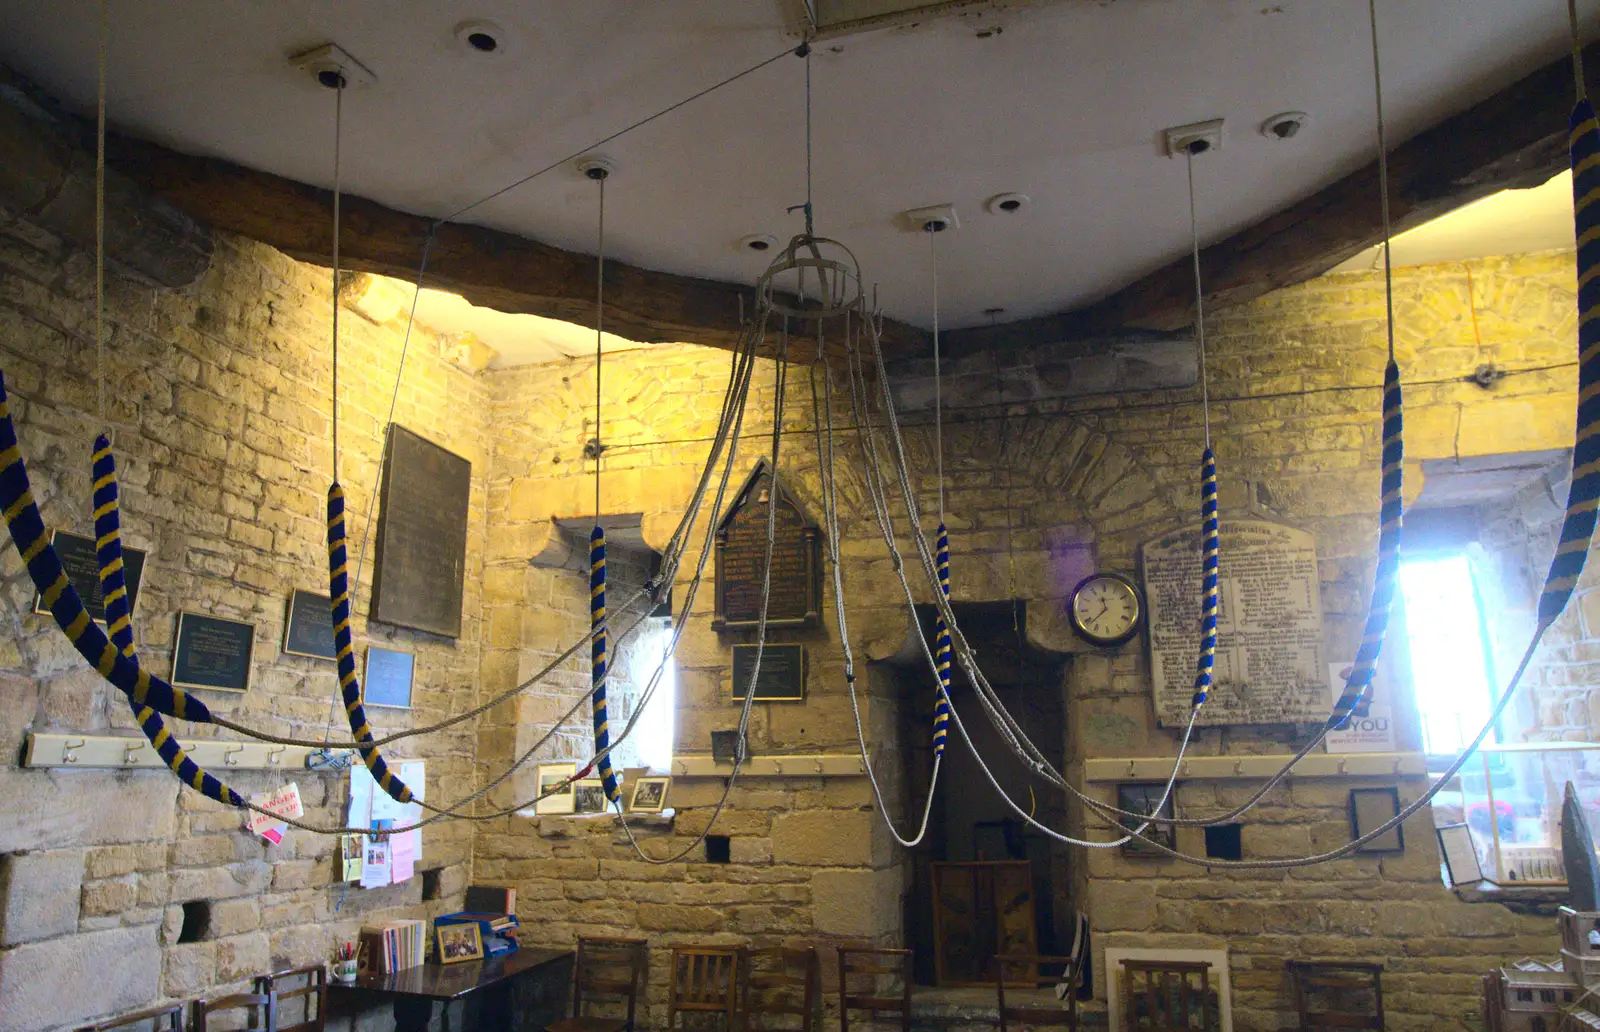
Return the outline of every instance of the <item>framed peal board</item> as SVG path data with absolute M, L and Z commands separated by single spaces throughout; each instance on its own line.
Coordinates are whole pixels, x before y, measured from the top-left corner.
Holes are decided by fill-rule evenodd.
M 371 619 L 453 638 L 460 637 L 471 470 L 471 463 L 397 424 L 390 425 L 385 447 L 372 599 Z
M 245 692 L 249 687 L 255 630 L 254 624 L 180 610 L 178 615 L 173 660 L 172 683 L 179 687 Z
M 282 650 L 285 654 L 330 660 L 336 659 L 336 654 L 331 616 L 330 599 L 328 595 L 296 589 L 288 599 Z
M 781 644 L 767 643 L 761 650 L 761 666 L 755 684 L 756 702 L 804 702 L 807 661 L 805 646 L 798 644 Z M 737 644 L 733 646 L 731 685 L 732 701 L 742 703 L 749 688 L 758 649 L 757 645 Z
M 365 705 L 407 709 L 411 708 L 415 665 L 415 657 L 412 653 L 370 645 L 367 651 L 363 683 L 363 700 Z
M 57 531 L 52 533 L 51 540 L 69 580 L 93 620 L 105 623 L 105 609 L 99 581 L 99 570 L 95 541 L 91 538 Z M 143 550 L 123 546 L 124 573 L 130 612 L 135 612 L 146 554 Z M 40 615 L 50 615 L 36 591 L 33 604 L 33 612 Z

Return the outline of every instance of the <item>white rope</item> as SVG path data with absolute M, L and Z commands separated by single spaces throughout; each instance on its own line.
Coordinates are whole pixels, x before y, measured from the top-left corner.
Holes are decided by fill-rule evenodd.
M 939 288 L 936 240 L 938 232 L 931 221 L 924 227 L 929 243 L 932 296 L 932 338 L 935 386 L 935 458 L 938 487 L 938 514 L 941 525 L 946 522 L 945 502 L 946 490 L 943 461 L 944 455 L 942 432 L 942 379 L 939 324 Z
M 331 418 L 332 440 L 332 478 L 336 483 L 339 479 L 339 296 L 341 209 L 342 96 L 345 85 L 345 78 L 341 69 L 337 74 L 338 78 L 335 90 L 335 131 L 334 154 L 333 210 L 332 269 L 332 378 Z
M 1194 183 L 1193 151 L 1185 149 L 1186 159 L 1195 297 L 1195 324 L 1204 427 L 1205 446 L 1209 449 L 1211 445 L 1211 424 L 1210 419 L 1204 319 L 1204 297 L 1202 285 L 1200 251 Z
M 96 297 L 95 324 L 98 418 L 105 433 L 109 434 L 106 416 L 106 371 L 104 317 L 105 215 L 106 141 L 107 130 L 106 115 L 108 28 L 106 0 L 98 0 L 98 54 L 97 137 L 95 199 L 96 248 L 95 267 L 95 285 Z

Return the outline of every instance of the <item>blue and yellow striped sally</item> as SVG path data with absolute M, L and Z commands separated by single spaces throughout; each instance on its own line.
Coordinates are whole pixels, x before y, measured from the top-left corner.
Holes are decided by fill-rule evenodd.
M 1213 451 L 1209 445 L 1203 450 L 1201 499 L 1202 527 L 1202 588 L 1201 647 L 1197 663 L 1191 707 L 1197 708 L 1207 701 L 1212 684 L 1216 650 L 1219 607 L 1219 517 L 1216 463 Z
M 935 657 L 938 679 L 938 695 L 935 706 L 933 738 L 934 756 L 941 757 L 946 745 L 951 706 L 949 699 L 952 677 L 952 663 L 953 649 L 952 636 L 941 612 L 936 617 L 936 634 Z M 937 529 L 937 572 L 940 590 L 945 600 L 950 599 L 950 562 L 948 532 L 945 523 L 941 522 Z
M 92 459 L 94 512 L 97 560 L 108 633 L 113 644 L 123 656 L 137 664 L 130 605 L 125 577 L 120 529 L 119 494 L 114 460 L 109 441 L 103 433 L 96 437 Z M 129 703 L 141 730 L 163 760 L 180 781 L 213 800 L 241 809 L 246 805 L 243 797 L 197 764 L 166 727 L 160 715 L 148 705 L 141 706 L 130 699 Z
M 599 770 L 606 797 L 613 802 L 618 800 L 620 792 L 608 750 L 610 745 L 607 706 L 608 632 L 606 625 L 606 536 L 603 527 L 596 525 L 590 535 L 590 591 L 591 627 L 595 629 L 591 647 L 592 673 L 592 702 L 594 738 Z

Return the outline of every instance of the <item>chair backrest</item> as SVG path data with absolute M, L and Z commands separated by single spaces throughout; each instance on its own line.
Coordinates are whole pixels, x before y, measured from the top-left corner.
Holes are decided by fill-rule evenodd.
M 995 956 L 992 963 L 995 979 L 1000 1032 L 1007 1032 L 1010 1024 L 1017 1023 L 1029 1026 L 1062 1026 L 1074 1032 L 1079 1028 L 1076 1007 L 1076 984 L 1078 975 L 1074 957 L 1011 954 Z M 1068 985 L 1067 994 L 1058 1006 L 1043 1007 L 1008 1005 L 1006 994 L 1007 986 L 1035 991 L 1043 986 L 1052 988 L 1064 982 Z
M 668 1032 L 676 1028 L 676 1017 L 679 1012 L 722 1013 L 726 1018 L 728 1032 L 735 1032 L 744 948 L 733 946 L 675 946 L 673 952 L 669 999 Z
M 276 1032 L 276 994 L 270 992 L 262 994 L 235 994 L 211 1000 L 198 999 L 194 1001 L 192 1013 L 192 1032 L 207 1032 L 208 1016 L 232 1010 L 245 1010 L 249 1011 L 246 1028 L 266 1032 Z
M 1382 964 L 1369 962 L 1330 962 L 1291 960 L 1286 963 L 1292 978 L 1299 1023 L 1302 1029 L 1330 1028 L 1382 1030 L 1385 1026 L 1381 984 Z M 1351 996 L 1369 997 L 1356 1006 Z M 1329 1009 L 1335 1003 L 1342 1009 Z
M 793 1028 L 793 1023 L 781 1024 L 750 1020 L 757 1015 L 799 1015 L 799 1032 L 811 1032 L 817 1009 L 819 990 L 819 965 L 816 950 L 810 946 L 801 948 L 777 946 L 747 951 L 740 996 L 744 1015 L 744 1029 L 759 1032 L 775 1032 L 779 1028 Z
M 1167 960 L 1142 960 L 1122 959 L 1122 989 L 1125 1020 L 1122 1027 L 1129 1032 L 1214 1032 L 1220 1028 L 1220 1018 L 1213 1000 L 1209 979 L 1210 963 Z
M 182 1032 L 184 1021 L 184 1004 L 180 1002 L 165 1006 L 122 1015 L 91 1025 L 79 1026 L 74 1032 L 109 1032 L 113 1030 L 127 1028 L 149 1022 L 150 1032 Z
M 838 949 L 839 963 L 840 1011 L 841 1032 L 848 1032 L 849 1011 L 853 1008 L 900 1014 L 902 1032 L 909 1032 L 913 953 L 911 949 L 894 949 L 842 947 Z M 899 996 L 877 996 L 877 981 L 882 976 L 897 976 L 900 980 Z M 870 988 L 865 992 L 852 991 L 850 984 L 852 976 L 870 976 Z
M 259 994 L 275 994 L 277 999 L 277 1032 L 324 1032 L 326 1023 L 327 975 L 325 965 L 314 964 L 258 976 L 255 980 L 255 991 Z M 302 1020 L 295 1024 L 286 1024 L 287 1016 L 284 1011 L 290 1010 L 294 1000 L 303 1001 L 297 1006 Z
M 574 974 L 573 1017 L 581 1017 L 586 1002 L 593 1004 L 597 999 L 626 999 L 627 1029 L 631 1032 L 634 1028 L 638 996 L 643 983 L 647 959 L 647 940 L 632 938 L 579 938 Z

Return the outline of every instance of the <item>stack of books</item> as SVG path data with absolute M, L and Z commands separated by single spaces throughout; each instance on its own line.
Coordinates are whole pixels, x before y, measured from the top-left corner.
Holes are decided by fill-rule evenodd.
M 363 926 L 360 931 L 358 945 L 358 972 L 364 975 L 384 975 L 421 965 L 425 961 L 429 923 L 422 920 L 397 920 L 374 926 Z

